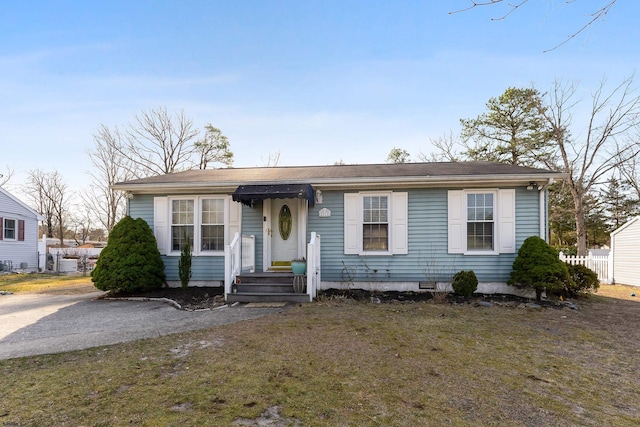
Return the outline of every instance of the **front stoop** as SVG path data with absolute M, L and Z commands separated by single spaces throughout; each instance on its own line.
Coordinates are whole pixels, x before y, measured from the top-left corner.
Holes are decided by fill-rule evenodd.
M 310 302 L 309 294 L 303 293 L 295 293 L 293 287 L 294 275 L 290 272 L 267 272 L 263 273 L 252 273 L 239 275 L 237 278 L 238 283 L 233 286 L 234 292 L 227 294 L 227 302 L 292 302 L 297 303 Z

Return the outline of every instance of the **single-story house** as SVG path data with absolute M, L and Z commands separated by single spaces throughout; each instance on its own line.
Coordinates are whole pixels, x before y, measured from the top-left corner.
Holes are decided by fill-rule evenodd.
M 39 266 L 38 247 L 38 223 L 44 219 L 41 215 L 4 189 L 0 187 L 0 271 L 37 271 Z
M 613 283 L 640 286 L 640 258 L 637 244 L 640 242 L 640 216 L 636 216 L 611 233 L 611 251 L 609 277 L 612 279 Z
M 291 260 L 304 257 L 307 263 L 305 301 L 313 299 L 318 289 L 353 288 L 374 290 L 421 291 L 450 283 L 453 274 L 461 270 L 474 270 L 479 280 L 479 293 L 517 292 L 506 284 L 518 249 L 527 237 L 534 235 L 546 238 L 548 234 L 548 185 L 566 175 L 554 171 L 489 162 L 451 162 L 447 163 L 424 163 L 238 168 L 187 171 L 118 183 L 113 188 L 128 192 L 128 214 L 145 219 L 154 231 L 169 281 L 178 284 L 178 262 L 182 243 L 187 236 L 193 243 L 192 285 L 225 286 L 226 300 L 250 300 L 250 294 L 263 294 L 277 289 L 255 281 L 273 283 L 287 268 Z

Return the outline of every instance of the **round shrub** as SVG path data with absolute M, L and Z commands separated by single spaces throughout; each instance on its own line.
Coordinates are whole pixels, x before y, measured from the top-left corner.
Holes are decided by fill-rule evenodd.
M 559 259 L 558 252 L 547 244 L 544 240 L 536 236 L 531 236 L 524 241 L 513 264 L 511 275 L 508 283 L 517 287 L 531 288 L 535 290 L 537 300 L 541 300 L 541 295 L 543 291 L 552 292 L 556 292 L 560 290 L 564 287 L 565 283 L 571 281 L 566 264 Z
M 478 280 L 475 274 L 472 270 L 464 270 L 456 273 L 453 277 L 452 283 L 452 287 L 455 293 L 462 296 L 466 297 L 470 297 L 477 289 L 478 284 Z
M 142 218 L 134 219 L 128 216 L 118 222 L 109 234 L 107 245 L 102 251 L 91 275 L 92 280 L 97 288 L 104 291 L 121 292 L 146 291 L 162 287 L 165 283 L 164 265 L 156 245 L 156 241 L 148 224 Z
M 574 297 L 580 294 L 586 294 L 599 289 L 600 284 L 597 273 L 585 266 L 577 264 L 579 265 L 567 265 L 569 274 L 571 280 L 565 283 L 563 291 L 564 296 Z

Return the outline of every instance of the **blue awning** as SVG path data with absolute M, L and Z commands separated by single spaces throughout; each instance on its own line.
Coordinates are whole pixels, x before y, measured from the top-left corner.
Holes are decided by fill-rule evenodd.
M 248 206 L 252 206 L 253 202 L 257 200 L 272 199 L 286 199 L 291 198 L 306 199 L 312 207 L 315 201 L 314 196 L 314 190 L 310 184 L 271 184 L 269 185 L 242 185 L 238 187 L 232 195 L 232 199 L 237 202 L 240 202 Z

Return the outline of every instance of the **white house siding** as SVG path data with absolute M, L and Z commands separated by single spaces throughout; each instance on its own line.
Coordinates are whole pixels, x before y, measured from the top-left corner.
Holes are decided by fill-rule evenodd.
M 635 217 L 617 230 L 611 234 L 612 243 L 613 279 L 614 283 L 630 285 L 640 286 L 640 252 L 638 249 L 638 242 L 640 242 L 640 217 Z
M 10 261 L 14 269 L 20 269 L 26 262 L 26 270 L 36 270 L 38 267 L 38 219 L 37 214 L 12 196 L 10 196 L 2 190 L 0 193 L 0 218 L 10 218 L 18 220 L 24 220 L 24 241 L 12 240 L 0 240 L 0 262 L 5 262 Z

